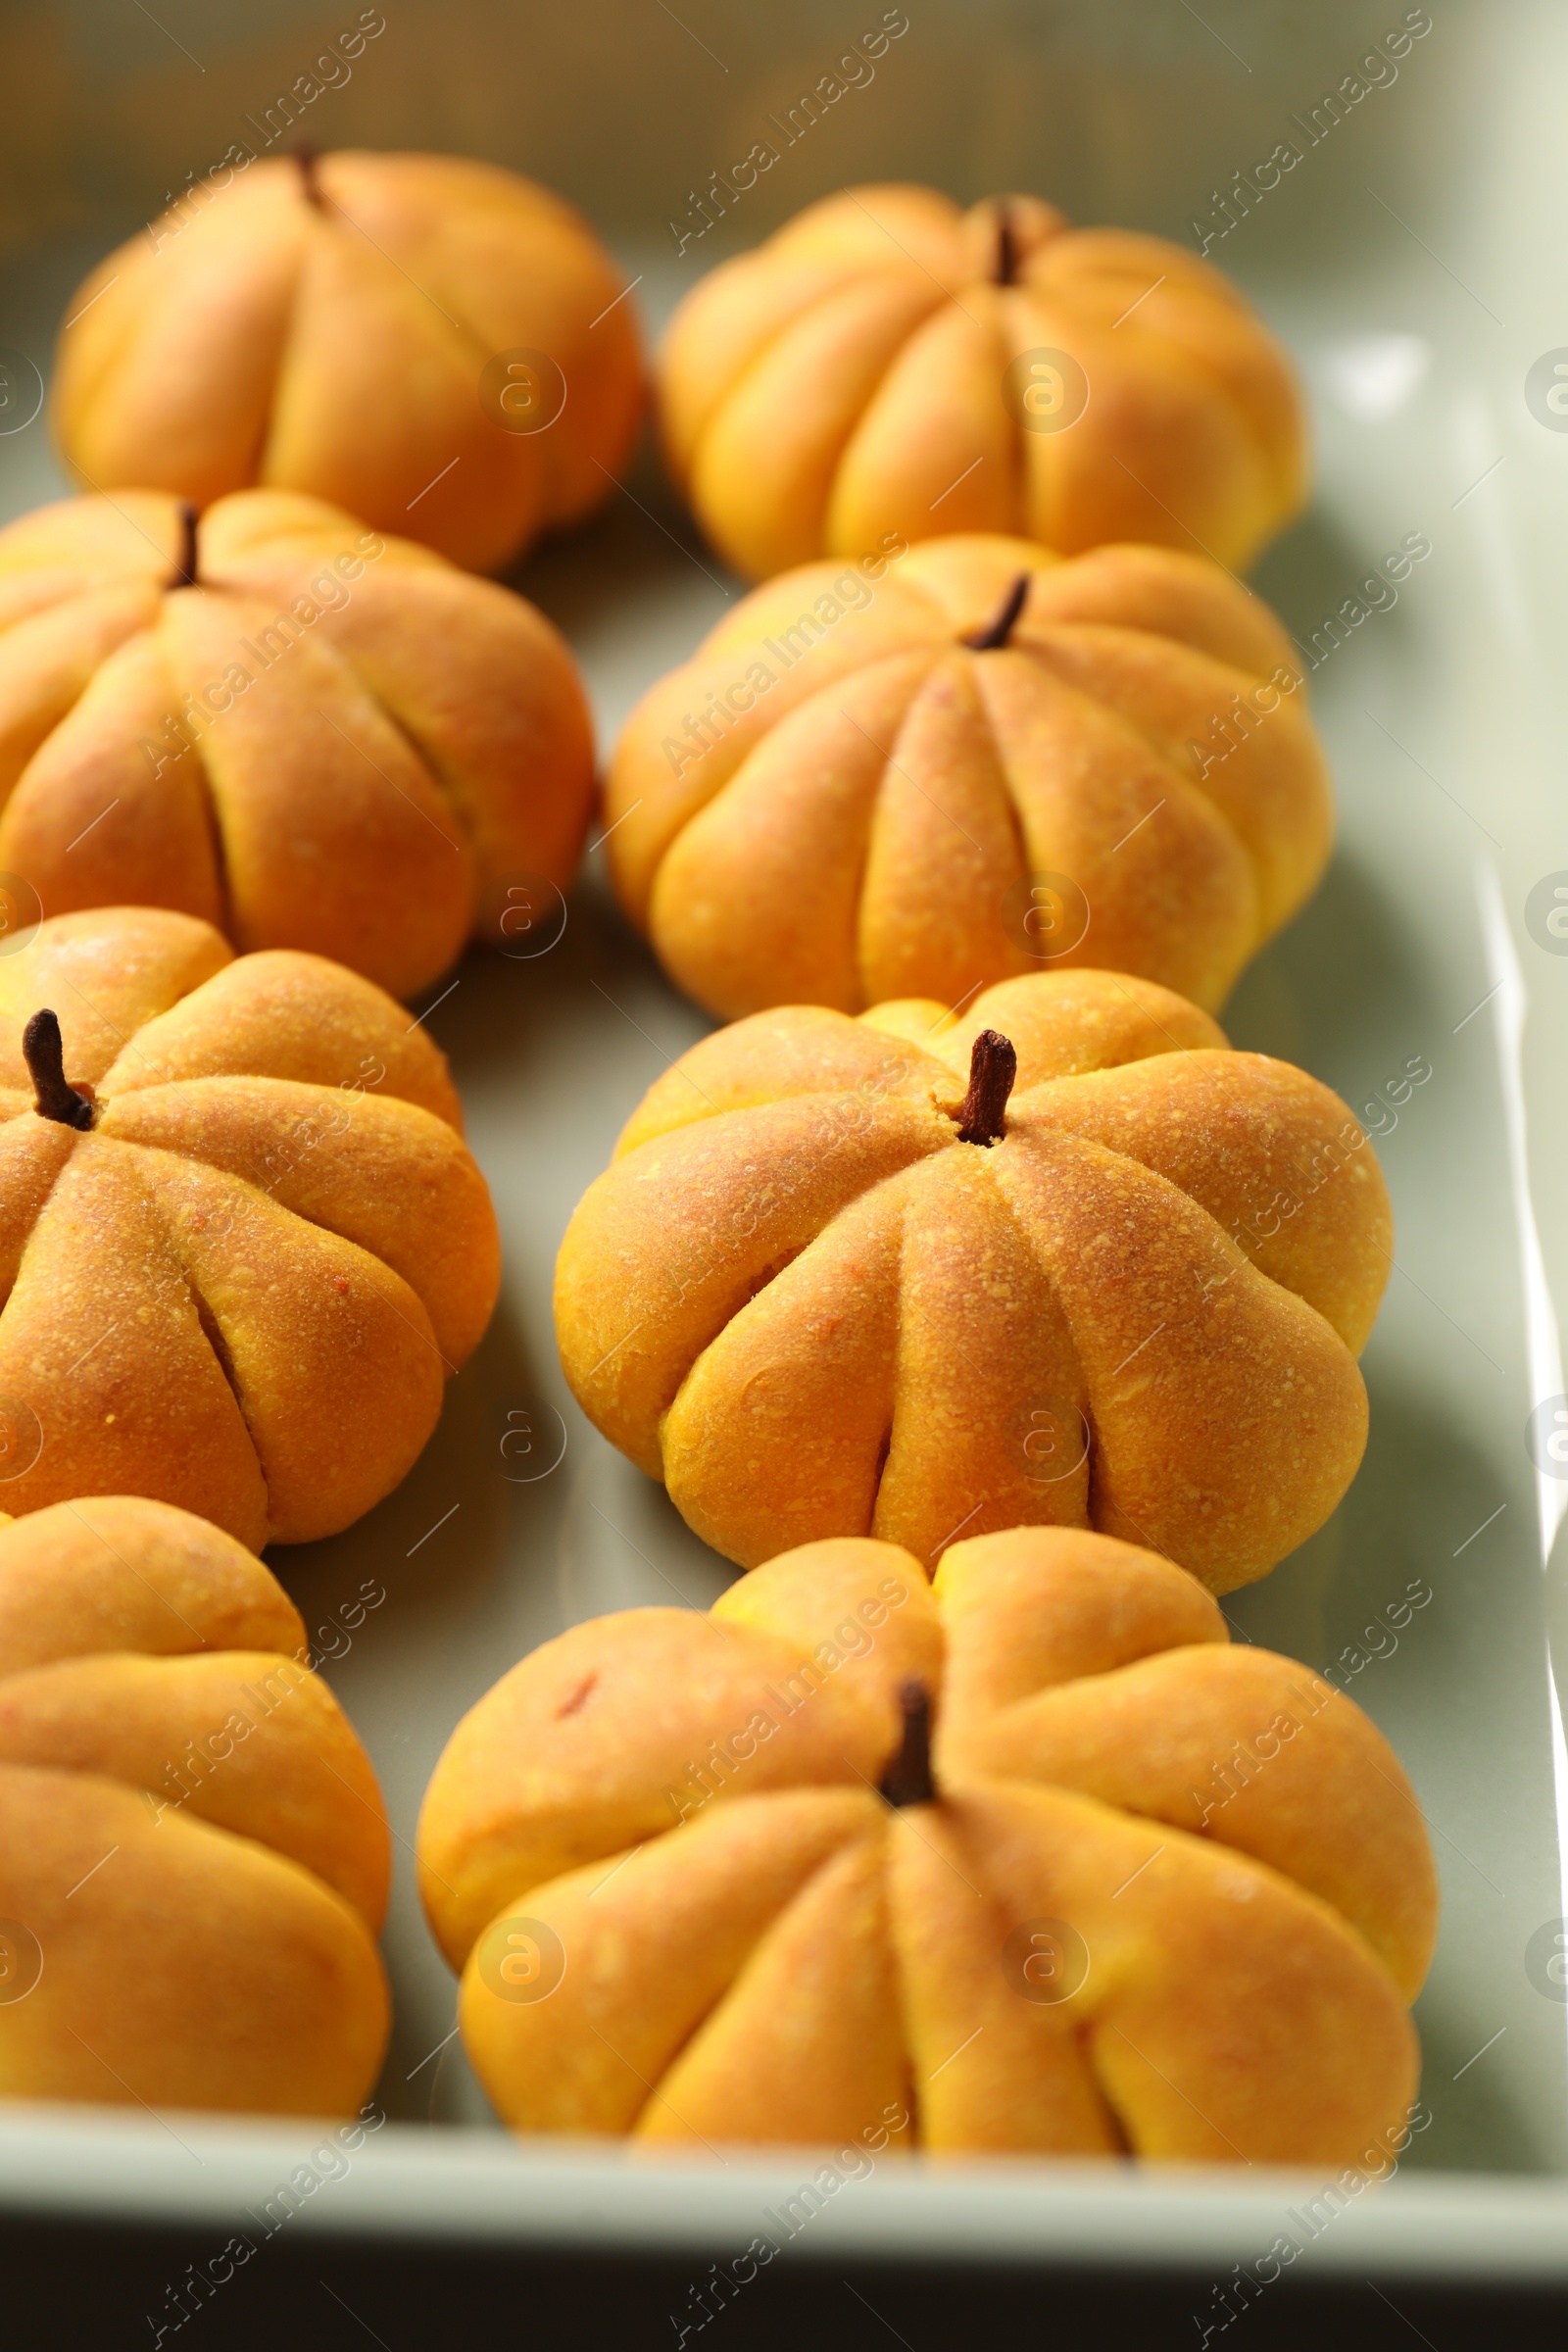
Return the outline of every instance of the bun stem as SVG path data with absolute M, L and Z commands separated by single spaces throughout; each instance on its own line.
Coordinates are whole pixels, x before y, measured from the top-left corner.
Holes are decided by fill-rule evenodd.
M 172 587 L 193 587 L 198 586 L 197 550 L 198 510 L 194 502 L 181 501 L 180 510 L 181 538 Z
M 70 1085 L 64 1075 L 62 1035 L 57 1015 L 51 1008 L 40 1008 L 30 1016 L 24 1031 L 23 1051 L 35 1090 L 34 1110 L 40 1116 L 79 1131 L 92 1127 L 95 1106 L 90 1099 Z
M 326 198 L 318 178 L 318 168 L 319 150 L 314 142 L 302 139 L 292 148 L 293 158 L 299 173 L 302 193 L 305 199 L 315 210 L 325 210 Z
M 936 1801 L 931 1756 L 931 1705 L 929 1690 L 922 1680 L 911 1676 L 901 1685 L 899 1695 L 903 1716 L 903 1733 L 900 1746 L 892 1759 L 880 1785 L 880 1793 L 895 1808 Z
M 1022 572 L 1015 578 L 1003 605 L 992 621 L 984 627 L 969 634 L 960 640 L 970 651 L 997 650 L 1006 646 L 1027 599 L 1031 576 L 1028 572 Z
M 1017 262 L 1017 250 L 1009 204 L 1005 198 L 999 198 L 997 202 L 998 228 L 994 282 L 1000 286 L 1010 286 L 1016 283 Z
M 1009 1039 L 989 1028 L 977 1036 L 972 1047 L 969 1084 L 959 1110 L 958 1141 L 988 1148 L 1003 1137 L 1005 1131 L 1005 1109 L 1016 1076 L 1016 1052 Z

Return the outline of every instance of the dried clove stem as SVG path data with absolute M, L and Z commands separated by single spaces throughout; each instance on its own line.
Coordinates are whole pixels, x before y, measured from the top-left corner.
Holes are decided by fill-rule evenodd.
M 63 1041 L 58 1017 L 52 1009 L 42 1008 L 30 1015 L 23 1034 L 23 1053 L 35 1089 L 34 1108 L 39 1116 L 77 1130 L 86 1130 L 93 1125 L 94 1105 L 90 1098 L 71 1086 L 64 1075 Z
M 969 1085 L 959 1109 L 958 1141 L 990 1148 L 1005 1133 L 1005 1108 L 1016 1078 L 1016 1052 L 1010 1040 L 990 1028 L 979 1033 L 972 1047 Z
M 901 1744 L 890 1762 L 880 1784 L 880 1793 L 895 1808 L 933 1802 L 936 1796 L 931 1758 L 931 1702 L 928 1688 L 920 1678 L 910 1677 L 900 1686 L 899 1698 L 904 1719 Z

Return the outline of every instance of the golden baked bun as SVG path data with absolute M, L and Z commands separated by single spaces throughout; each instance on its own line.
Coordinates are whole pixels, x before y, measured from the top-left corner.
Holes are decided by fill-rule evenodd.
M 945 532 L 1014 531 L 1070 554 L 1112 539 L 1203 549 L 1239 568 L 1304 505 L 1307 455 L 1301 405 L 1286 356 L 1228 278 L 1169 241 L 1118 229 L 1074 229 L 1054 208 L 1030 195 L 988 199 L 964 213 L 937 190 L 895 184 L 849 188 L 810 205 L 760 247 L 713 269 L 676 310 L 658 363 L 660 408 L 667 461 L 714 546 L 744 575 L 760 578 L 821 555 L 861 557 L 894 532 L 911 540 Z
M 836 1534 L 885 1537 L 929 1562 L 950 1538 L 1026 1523 L 1089 1526 L 1159 1548 L 1220 1593 L 1258 1577 L 1322 1524 L 1352 1478 L 1364 1448 L 1367 1400 L 1356 1364 L 1386 1282 L 1392 1235 L 1387 1191 L 1365 1134 L 1331 1091 L 1288 1063 L 1232 1050 L 1207 1014 L 1149 982 L 1079 971 L 1017 978 L 981 994 L 956 1018 L 931 1002 L 882 1005 L 856 1021 L 828 1009 L 784 1006 L 702 1040 L 654 1084 L 571 1219 L 557 1262 L 556 1328 L 568 1383 L 595 1426 L 656 1479 L 703 1540 L 749 1567 L 793 1544 Z
M 62 456 L 86 488 L 157 487 L 204 504 L 253 484 L 305 492 L 347 508 L 382 529 L 409 532 L 472 569 L 498 569 L 543 530 L 575 521 L 601 504 L 629 456 L 644 399 L 638 320 L 620 271 L 577 212 L 537 183 L 488 164 L 452 156 L 349 152 L 257 160 L 200 186 L 104 260 L 73 297 L 57 349 L 51 421 Z
M 330 1691 L 312 1671 L 299 1614 L 262 1563 L 220 1531 L 165 1503 L 99 1494 L 0 1525 L 0 2096 L 326 2116 L 355 2112 L 374 2084 L 389 2029 L 388 1993 L 375 1940 L 386 1905 L 390 1847 L 379 1789 L 368 1758 Z
M 480 1339 L 499 1290 L 499 1238 L 485 1182 L 462 1141 L 460 1106 L 441 1053 L 389 997 L 339 965 L 285 950 L 237 958 L 212 927 L 175 912 L 130 907 L 55 917 L 0 963 L 0 1502 L 19 1514 L 82 1494 L 138 1493 L 199 1512 L 248 1544 L 307 1541 L 340 1530 L 396 1486 L 438 1419 L 445 1381 Z
M 519 876 L 564 889 L 579 858 L 593 792 L 593 738 L 585 697 L 565 642 L 526 601 L 314 498 L 264 490 L 222 499 L 197 523 L 172 496 L 141 490 L 49 505 L 0 530 L 0 874 L 29 886 L 48 914 L 130 902 L 173 907 L 220 926 L 240 948 L 293 947 L 332 956 L 404 997 L 440 975 L 475 932 L 503 945 Z
M 516 2130 L 632 2134 L 640 2140 L 852 2142 L 879 2128 L 895 2148 L 1388 2168 L 1417 2083 L 1417 2045 L 1405 2009 L 1422 1983 L 1435 1936 L 1437 1886 L 1421 1816 L 1395 1754 L 1358 1708 L 1296 1661 L 1229 1642 L 1220 1609 L 1171 1562 L 1094 1534 L 1023 1528 L 956 1544 L 930 1591 L 918 1560 L 888 1543 L 815 1543 L 767 1563 L 701 1614 L 648 1607 L 581 1624 L 525 1657 L 461 1722 L 432 1777 L 417 1835 L 426 1913 L 463 1984 L 459 2013 L 469 2057 L 503 2119 Z
M 625 725 L 608 773 L 607 849 L 621 903 L 684 991 L 726 1019 L 781 1003 L 824 1003 L 848 1011 L 912 993 L 955 1004 L 982 985 L 1049 965 L 1126 969 L 1217 1009 L 1244 964 L 1317 886 L 1332 845 L 1329 774 L 1289 637 L 1265 607 L 1204 559 L 1150 547 L 1112 546 L 1065 562 L 1020 539 L 971 535 L 926 541 L 893 564 L 806 565 L 757 589 L 720 622 L 691 660 L 649 690 Z

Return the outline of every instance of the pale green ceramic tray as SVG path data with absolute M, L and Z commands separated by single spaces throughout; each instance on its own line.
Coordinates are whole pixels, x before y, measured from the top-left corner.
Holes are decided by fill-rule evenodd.
M 797 10 L 786 26 L 696 0 L 681 16 L 590 6 L 595 38 L 539 17 L 422 6 L 391 24 L 322 138 L 467 146 L 552 176 L 601 220 L 657 319 L 708 262 L 845 177 L 923 175 L 974 194 L 1007 183 L 1213 247 L 1296 351 L 1313 402 L 1320 484 L 1312 512 L 1254 575 L 1303 646 L 1340 790 L 1340 850 L 1318 899 L 1245 976 L 1226 1016 L 1234 1041 L 1298 1060 L 1341 1091 L 1379 1138 L 1397 1216 L 1396 1267 L 1366 1360 L 1373 1432 L 1365 1466 L 1329 1527 L 1263 1584 L 1227 1603 L 1235 1633 L 1338 1670 L 1401 1751 L 1431 1826 L 1445 1888 L 1443 1941 L 1419 2013 L 1431 2121 L 1393 2184 L 1346 2213 L 1301 2261 L 1319 2279 L 1568 2281 L 1568 1988 L 1563 1977 L 1565 1752 L 1549 1644 L 1568 1642 L 1567 1467 L 1528 1448 L 1564 1387 L 1555 1302 L 1568 1298 L 1568 946 L 1544 922 L 1568 864 L 1562 669 L 1568 430 L 1547 400 L 1568 319 L 1562 289 L 1560 115 L 1568 19 L 1525 6 L 1445 10 L 1386 81 L 1310 143 L 1311 111 L 1403 12 L 1329 9 L 1307 33 L 1275 8 L 1072 10 L 932 9 L 738 220 L 678 256 L 665 220 L 858 25 L 825 8 Z M 290 2227 L 313 2245 L 367 2230 L 401 2244 L 470 2238 L 585 2262 L 634 2247 L 736 2252 L 802 2175 L 798 2163 L 627 2173 L 613 2152 L 511 2143 L 498 2130 L 453 2037 L 454 1986 L 416 1909 L 410 1845 L 424 1782 L 455 1720 L 519 1654 L 577 1619 L 639 1602 L 710 1603 L 731 1573 L 576 1412 L 558 1368 L 548 1306 L 553 1258 L 568 1213 L 647 1083 L 705 1029 L 614 914 L 595 857 L 547 954 L 469 959 L 428 1017 L 453 1065 L 502 1219 L 507 1270 L 502 1305 L 423 1458 L 397 1494 L 344 1537 L 273 1560 L 327 1649 L 335 1611 L 371 1577 L 388 1592 L 327 1671 L 375 1759 L 401 1844 L 387 1949 L 398 2018 L 380 2096 L 394 2121 Z M 791 2260 L 1228 2268 L 1257 2255 L 1320 2182 L 1144 2177 L 1028 2166 L 876 2175 L 827 2210 Z M 242 9 L 167 23 L 206 63 L 202 80 L 149 44 L 91 69 L 108 148 L 63 147 L 29 190 L 39 236 L 12 265 L 8 341 L 45 366 L 55 318 L 81 267 L 220 139 L 229 97 L 276 79 L 287 44 Z M 222 2229 L 283 2178 L 306 2134 L 170 2119 L 0 2109 L 0 2209 Z M 647 461 L 596 522 L 517 576 L 573 641 L 607 740 L 647 682 L 685 654 L 735 592 Z M 1421 533 L 1432 553 L 1330 652 L 1324 625 L 1404 537 Z M 0 440 L 0 503 L 11 514 L 58 487 L 38 423 Z M 1211 194 L 1289 137 L 1302 160 L 1226 237 Z M 1414 1582 L 1433 1597 L 1398 1630 L 1387 1612 Z M 1389 1085 L 1414 1059 L 1432 1071 L 1403 1101 Z M 158 162 L 140 161 L 139 86 Z M 521 128 L 486 92 L 518 91 Z M 299 14 L 302 57 L 326 18 Z M 526 1418 L 536 1452 L 501 1445 Z

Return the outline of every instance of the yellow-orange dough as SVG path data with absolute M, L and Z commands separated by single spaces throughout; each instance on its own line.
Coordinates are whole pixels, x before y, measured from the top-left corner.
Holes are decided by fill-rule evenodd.
M 1436 1933 L 1437 1886 L 1421 1815 L 1396 1757 L 1364 1714 L 1302 1665 L 1229 1640 L 1218 1606 L 1171 1562 L 1096 1534 L 1025 1528 L 956 1543 L 929 1588 L 918 1560 L 879 1541 L 826 1540 L 769 1561 L 702 1615 L 643 1608 L 576 1626 L 514 1667 L 459 1725 L 430 1782 L 418 1837 L 425 1909 L 463 1985 L 459 2012 L 469 2055 L 498 2111 L 516 2130 L 625 2133 L 662 2142 L 888 2140 L 893 2147 L 1389 2168 L 1415 2092 L 1418 2051 L 1405 2009 L 1422 1983 Z M 934 1799 L 892 1810 L 876 1790 L 900 1745 L 900 1688 L 914 1677 L 935 1696 Z
M 538 184 L 491 165 L 457 157 L 343 151 L 317 158 L 310 180 L 295 158 L 263 159 L 197 190 L 103 261 L 70 302 L 57 352 L 51 417 L 60 450 L 85 488 L 161 487 L 203 504 L 254 483 L 306 492 L 348 508 L 383 529 L 409 532 L 473 569 L 497 569 L 542 530 L 574 521 L 601 503 L 629 454 L 644 399 L 638 321 L 620 272 L 576 211 Z
M 462 1140 L 460 1106 L 441 1053 L 389 997 L 336 963 L 284 950 L 237 958 L 210 925 L 164 910 L 110 908 L 46 921 L 19 952 L 0 957 L 0 1503 L 17 1514 L 82 1494 L 137 1492 L 198 1512 L 253 1547 L 333 1534 L 388 1494 L 416 1459 L 439 1416 L 445 1374 L 461 1365 L 484 1330 L 499 1288 L 499 1238 L 485 1183 Z M 95 1123 L 84 1133 L 38 1113 L 21 1040 L 29 1016 L 46 1007 L 60 1016 L 66 1080 L 96 1095 Z
M 1069 971 L 1002 982 L 953 1016 L 931 1002 L 883 1004 L 861 1018 L 798 1005 L 750 1017 L 698 1043 L 654 1084 L 572 1218 L 558 1258 L 555 1324 L 567 1380 L 594 1424 L 655 1479 L 708 1544 L 748 1567 L 811 1538 L 864 1533 L 904 1544 L 928 1565 L 951 1536 L 1027 1523 L 1087 1525 L 1160 1548 L 1220 1593 L 1258 1577 L 1322 1524 L 1354 1475 L 1366 1439 L 1366 1396 L 1356 1364 L 1386 1282 L 1392 1235 L 1387 1192 L 1367 1136 L 1328 1088 L 1283 1061 L 1231 1051 L 1210 1017 L 1163 989 L 1112 973 Z M 961 1143 L 956 1128 L 975 1038 L 988 1029 L 1012 1040 L 1019 1064 L 1000 1142 Z
M 1066 561 L 1021 539 L 979 535 L 933 540 L 870 567 L 817 563 L 770 580 L 732 610 L 691 658 L 646 693 L 620 736 L 607 779 L 608 851 L 618 895 L 682 989 L 726 1018 L 784 1003 L 825 1003 L 847 1011 L 911 993 L 957 1003 L 979 986 L 1050 964 L 1131 970 L 1216 1009 L 1245 962 L 1312 892 L 1330 854 L 1332 808 L 1327 769 L 1291 642 L 1268 609 L 1200 556 L 1118 545 Z M 1004 646 L 970 651 L 1021 581 L 1025 598 Z
M 137 490 L 49 505 L 0 530 L 0 874 L 30 887 L 47 915 L 127 902 L 173 907 L 220 926 L 239 948 L 292 947 L 329 955 L 406 997 L 450 965 L 474 931 L 503 946 L 518 916 L 517 888 L 566 887 L 580 856 L 592 795 L 593 729 L 580 680 L 560 634 L 521 597 L 461 572 L 411 540 L 385 537 L 321 500 L 270 489 L 223 498 L 201 518 L 194 544 L 196 586 L 182 584 L 186 548 L 178 501 L 166 493 Z
M 988 199 L 964 213 L 946 196 L 914 184 L 850 187 L 809 206 L 759 248 L 718 266 L 688 294 L 671 322 L 659 362 L 661 415 L 667 460 L 714 545 L 741 573 L 760 578 L 819 555 L 863 556 L 893 532 L 911 540 L 954 531 L 1017 531 L 1067 553 L 1122 538 L 1195 548 L 1239 568 L 1300 509 L 1306 489 L 1306 448 L 1301 406 L 1286 357 L 1234 285 L 1196 256 L 1165 240 L 1115 229 L 1073 229 L 1057 210 L 1032 196 Z
M 353 2113 L 372 2087 L 386 2041 L 390 2003 L 375 1941 L 385 1908 L 391 1849 L 371 1765 L 329 1690 L 311 1670 L 300 1616 L 263 1564 L 220 1530 L 162 1502 L 97 1494 L 0 1525 L 0 2096 L 329 2116 Z

